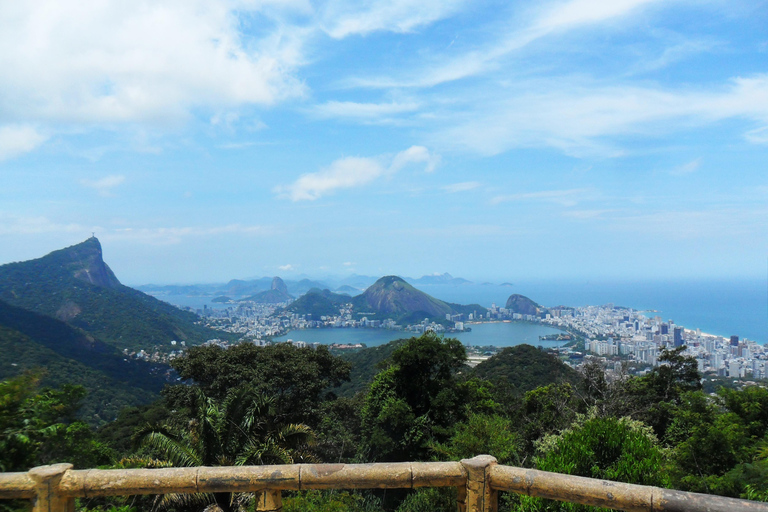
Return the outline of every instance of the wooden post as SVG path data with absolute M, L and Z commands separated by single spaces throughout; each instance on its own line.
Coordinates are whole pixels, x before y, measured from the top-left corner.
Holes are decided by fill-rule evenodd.
M 282 511 L 282 496 L 280 490 L 266 490 L 259 493 L 258 500 L 256 506 L 256 510 L 260 512 L 278 512 Z
M 28 475 L 35 483 L 36 496 L 33 501 L 33 512 L 74 512 L 74 499 L 65 497 L 59 494 L 59 484 L 64 474 L 73 467 L 72 464 L 63 463 L 46 466 L 37 467 L 29 470 Z
M 497 512 L 498 504 L 498 493 L 491 488 L 489 476 L 491 467 L 497 464 L 496 458 L 488 455 L 481 455 L 470 459 L 465 459 L 461 461 L 467 473 L 466 495 L 464 498 L 465 503 L 463 512 Z M 461 499 L 458 506 L 461 508 Z

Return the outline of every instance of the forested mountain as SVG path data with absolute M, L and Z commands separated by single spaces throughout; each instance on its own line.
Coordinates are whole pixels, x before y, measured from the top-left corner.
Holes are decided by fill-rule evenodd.
M 478 365 L 472 370 L 477 377 L 494 382 L 502 382 L 507 385 L 513 386 L 517 392 L 522 393 L 550 384 L 568 382 L 572 384 L 578 383 L 581 379 L 577 372 L 562 362 L 556 356 L 526 344 L 505 348 L 500 352 Z
M 486 309 L 478 305 L 472 305 L 466 306 L 444 302 L 429 295 L 417 289 L 398 276 L 385 276 L 378 280 L 361 294 L 351 299 L 355 312 L 359 314 L 371 313 L 375 315 L 374 319 L 385 319 L 390 318 L 399 323 L 417 322 L 427 318 L 433 321 L 445 321 L 446 314 L 466 314 L 473 313 L 484 314 Z
M 41 385 L 58 387 L 64 384 L 75 384 L 83 386 L 90 391 L 79 413 L 79 417 L 94 425 L 115 419 L 122 407 L 147 403 L 154 401 L 165 382 L 164 376 L 153 371 L 148 363 L 127 359 L 113 347 L 61 321 L 18 308 L 0 300 L 0 381 L 27 371 L 40 372 Z
M 318 320 L 323 316 L 334 316 L 339 315 L 339 311 L 341 306 L 352 301 L 350 296 L 332 292 L 328 289 L 322 290 L 313 288 L 286 307 L 286 311 L 308 316 L 311 320 Z
M 546 309 L 527 297 L 519 294 L 513 294 L 507 299 L 505 306 L 508 309 L 513 313 L 517 313 L 525 315 L 538 315 L 538 314 L 546 311 Z
M 151 350 L 155 345 L 168 352 L 172 340 L 185 341 L 192 346 L 212 338 L 227 336 L 200 325 L 198 317 L 121 284 L 103 260 L 101 245 L 93 236 L 82 243 L 53 252 L 39 259 L 8 264 L 0 266 L 0 299 L 15 306 L 64 321 L 93 335 L 118 349 Z

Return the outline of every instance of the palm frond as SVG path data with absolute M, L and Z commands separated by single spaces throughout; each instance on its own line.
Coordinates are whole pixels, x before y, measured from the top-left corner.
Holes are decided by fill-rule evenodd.
M 201 456 L 187 444 L 171 437 L 162 432 L 149 432 L 142 438 L 142 445 L 148 447 L 153 448 L 159 451 L 176 467 L 191 467 L 204 465 Z

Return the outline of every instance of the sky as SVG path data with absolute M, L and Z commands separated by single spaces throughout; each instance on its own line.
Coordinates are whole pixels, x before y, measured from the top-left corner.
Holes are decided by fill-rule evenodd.
M 0 263 L 31 259 L 97 234 L 110 267 L 127 284 L 215 282 L 268 275 L 420 275 L 445 272 L 475 280 L 556 279 L 765 279 L 768 268 L 768 2 L 764 0 L 564 0 L 560 1 L 352 0 L 136 0 L 131 2 L 33 0 L 0 4 Z

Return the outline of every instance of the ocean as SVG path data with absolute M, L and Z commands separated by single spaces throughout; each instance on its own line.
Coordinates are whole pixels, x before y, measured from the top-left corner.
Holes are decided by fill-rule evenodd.
M 520 280 L 504 286 L 495 284 L 431 285 L 417 285 L 419 289 L 444 301 L 466 304 L 475 303 L 488 307 L 493 303 L 502 308 L 510 294 L 516 293 L 524 295 L 544 306 L 550 307 L 558 305 L 577 306 L 612 304 L 642 310 L 655 310 L 659 313 L 646 313 L 651 316 L 657 315 L 690 329 L 700 328 L 703 332 L 723 336 L 736 335 L 763 343 L 768 342 L 768 279 L 749 280 L 651 280 L 626 282 L 589 280 Z M 212 297 L 190 297 L 166 295 L 158 298 L 177 305 L 199 308 L 206 304 L 210 307 L 225 307 L 225 305 L 209 303 Z

